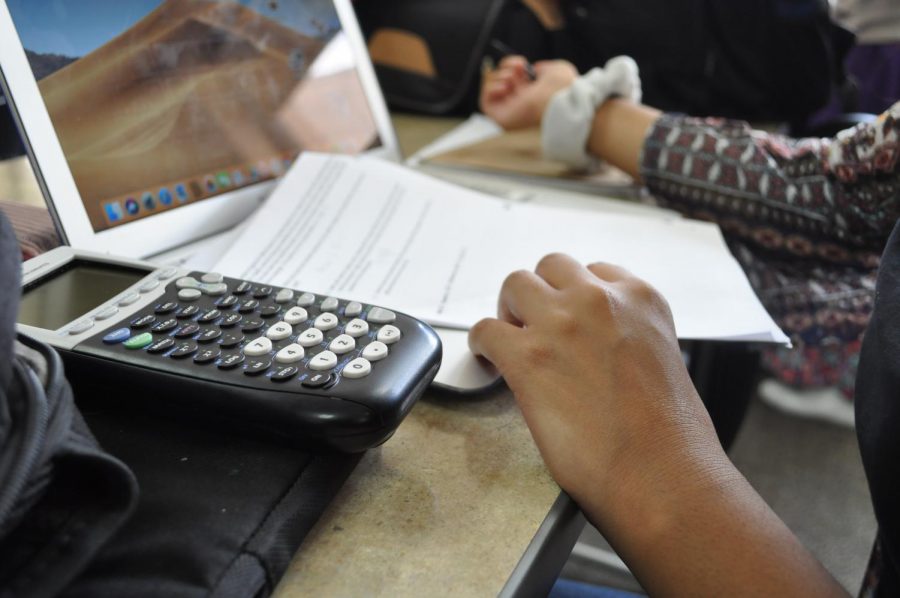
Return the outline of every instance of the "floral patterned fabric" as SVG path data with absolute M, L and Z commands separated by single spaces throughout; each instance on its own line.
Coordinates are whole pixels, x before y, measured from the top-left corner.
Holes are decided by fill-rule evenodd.
M 720 225 L 731 248 L 764 305 L 795 344 L 793 349 L 767 350 L 763 360 L 767 368 L 785 383 L 805 387 L 838 386 L 851 398 L 861 339 L 871 312 L 878 258 L 900 213 L 900 101 L 874 123 L 843 131 L 836 139 L 794 139 L 753 130 L 744 122 L 665 115 L 654 125 L 646 138 L 641 159 L 642 175 L 646 186 L 661 205 Z

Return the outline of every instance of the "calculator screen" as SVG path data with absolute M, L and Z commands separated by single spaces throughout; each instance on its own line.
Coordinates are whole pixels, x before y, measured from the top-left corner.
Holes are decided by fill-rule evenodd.
M 75 260 L 60 270 L 26 288 L 20 304 L 18 322 L 24 324 L 48 330 L 55 330 L 92 310 L 131 286 L 147 275 L 148 271 Z

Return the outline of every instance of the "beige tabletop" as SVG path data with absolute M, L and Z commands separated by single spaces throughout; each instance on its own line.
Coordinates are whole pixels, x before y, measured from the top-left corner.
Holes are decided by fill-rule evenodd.
M 298 552 L 275 594 L 283 598 L 298 596 L 491 596 L 501 593 L 550 512 L 561 491 L 548 474 L 510 392 L 504 387 L 469 398 L 431 390 L 425 394 L 392 438 L 381 447 L 368 452 Z M 461 121 L 402 116 L 394 118 L 400 140 L 406 156 Z

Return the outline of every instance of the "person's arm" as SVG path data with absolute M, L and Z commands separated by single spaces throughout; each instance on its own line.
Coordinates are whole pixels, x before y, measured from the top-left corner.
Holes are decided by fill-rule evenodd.
M 656 291 L 621 268 L 602 263 L 584 267 L 565 255 L 550 255 L 539 263 L 535 272 L 516 272 L 504 282 L 499 303 L 499 318 L 480 321 L 470 332 L 470 348 L 496 365 L 516 397 L 533 436 L 552 475 L 614 547 L 644 587 L 652 596 L 788 596 L 835 596 L 846 594 L 768 507 L 729 461 L 683 364 L 669 308 Z
M 878 121 L 843 133 L 835 139 L 794 139 L 755 130 L 742 122 L 667 114 L 618 98 L 600 104 L 591 123 L 587 149 L 593 155 L 620 168 L 642 182 L 663 205 L 687 214 L 717 221 L 730 233 L 755 243 L 772 229 L 784 232 L 783 241 L 774 249 L 769 242 L 765 249 L 842 263 L 866 263 L 884 244 L 900 211 L 900 102 Z M 502 62 L 499 69 L 487 75 L 481 97 L 481 109 L 507 129 L 538 126 L 551 99 L 575 80 L 578 74 L 570 64 L 561 61 L 537 63 L 538 79 L 532 83 L 522 74 L 521 59 L 514 56 Z

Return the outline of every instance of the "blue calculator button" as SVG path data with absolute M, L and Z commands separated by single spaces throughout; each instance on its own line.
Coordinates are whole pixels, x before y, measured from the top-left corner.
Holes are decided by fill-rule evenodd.
M 130 328 L 120 328 L 109 333 L 103 337 L 103 342 L 107 344 L 116 344 L 121 343 L 129 339 L 131 335 Z

